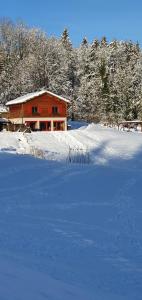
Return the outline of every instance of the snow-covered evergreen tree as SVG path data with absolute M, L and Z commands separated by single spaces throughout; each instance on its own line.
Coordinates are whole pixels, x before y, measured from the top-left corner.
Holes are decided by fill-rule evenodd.
M 69 97 L 71 101 L 71 105 L 70 110 L 72 119 L 74 119 L 74 108 L 76 96 L 76 91 L 78 83 L 77 76 L 77 59 L 76 52 L 73 48 L 72 44 L 69 38 L 68 30 L 66 28 L 62 33 L 61 40 L 62 56 L 64 68 L 64 75 L 65 79 L 64 84 L 65 93 L 63 93 Z
M 85 36 L 79 48 L 74 48 L 70 40 L 68 30 L 64 30 L 60 39 L 54 37 L 50 38 L 41 31 L 35 28 L 28 28 L 22 21 L 15 24 L 10 20 L 6 19 L 0 22 L 0 101 L 4 103 L 8 100 L 27 93 L 41 89 L 46 88 L 58 94 L 71 99 L 71 105 L 69 111 L 73 119 L 75 116 L 89 120 L 116 122 L 124 119 L 128 120 L 131 119 L 142 118 L 142 52 L 138 43 L 134 43 L 131 41 L 121 41 L 113 40 L 109 44 L 104 36 L 100 41 L 96 39 L 90 45 Z

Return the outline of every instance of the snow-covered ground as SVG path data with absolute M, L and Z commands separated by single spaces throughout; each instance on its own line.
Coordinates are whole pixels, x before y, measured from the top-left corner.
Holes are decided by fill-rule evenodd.
M 141 157 L 140 155 L 139 160 L 135 160 L 135 156 L 138 156 L 141 151 L 142 145 L 142 133 L 137 133 L 122 131 L 118 131 L 115 129 L 110 129 L 92 124 L 83 126 L 75 130 L 71 130 L 63 132 L 42 132 L 24 133 L 16 132 L 18 133 L 2 132 L 0 134 L 0 151 L 3 152 L 23 154 L 32 154 L 33 148 L 37 149 L 42 151 L 44 157 L 49 160 L 68 161 L 69 155 L 84 153 L 86 151 L 90 158 L 91 164 L 112 165 L 128 164 L 128 168 L 130 164 L 131 159 L 131 167 L 137 167 L 141 162 Z
M 142 300 L 142 200 L 141 192 L 142 170 L 142 133 L 134 133 L 120 132 L 91 124 L 78 129 L 65 132 L 21 134 L 4 132 L 0 134 L 0 226 L 0 300 L 42 300 L 46 299 L 53 300 Z M 89 164 L 68 163 L 69 149 L 87 149 L 90 159 Z M 33 147 L 42 150 L 47 160 L 37 159 L 28 155 Z

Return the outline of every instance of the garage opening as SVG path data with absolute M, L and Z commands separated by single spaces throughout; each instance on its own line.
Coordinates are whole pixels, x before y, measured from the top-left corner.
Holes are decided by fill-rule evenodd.
M 51 129 L 51 122 L 49 121 L 41 121 L 40 124 L 40 131 L 50 131 Z
M 63 131 L 64 129 L 64 121 L 54 121 L 53 123 L 53 127 L 54 131 Z

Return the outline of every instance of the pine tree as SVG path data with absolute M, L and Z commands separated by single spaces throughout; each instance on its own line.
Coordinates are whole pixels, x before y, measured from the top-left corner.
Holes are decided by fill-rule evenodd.
M 9 19 L 0 22 L 0 101 L 4 103 L 8 100 L 27 93 L 41 89 L 46 88 L 71 100 L 70 114 L 74 119 L 74 112 L 79 117 L 89 120 L 98 121 L 108 120 L 110 122 L 119 122 L 120 120 L 142 118 L 142 52 L 138 43 L 134 43 L 131 41 L 120 41 L 114 40 L 108 44 L 106 37 L 103 37 L 100 42 L 96 38 L 91 45 L 88 43 L 87 38 L 84 38 L 79 48 L 74 48 L 70 40 L 68 30 L 65 29 L 60 39 L 54 38 L 49 38 L 41 31 L 37 29 L 29 28 L 21 22 L 15 24 Z M 78 110 L 74 111 L 74 107 Z
M 66 94 L 71 100 L 71 115 L 72 121 L 74 118 L 74 109 L 73 111 L 74 105 L 74 100 L 76 96 L 77 79 L 76 74 L 77 70 L 76 65 L 77 67 L 77 59 L 75 51 L 74 51 L 71 43 L 69 37 L 68 31 L 69 30 L 65 29 L 61 37 L 61 45 L 63 48 L 62 55 L 64 67 L 64 72 L 66 79 L 66 80 L 64 83 L 65 90 Z
M 86 37 L 84 37 L 81 44 L 82 47 L 86 47 L 84 46 L 88 47 L 88 41 Z
M 4 68 L 4 62 L 5 58 L 4 57 L 4 53 L 2 49 L 0 49 L 0 75 L 3 70 Z
M 68 30 L 69 29 L 65 28 L 61 36 L 61 42 L 63 46 L 67 51 L 71 51 L 72 49 L 72 44 L 69 38 L 69 35 Z

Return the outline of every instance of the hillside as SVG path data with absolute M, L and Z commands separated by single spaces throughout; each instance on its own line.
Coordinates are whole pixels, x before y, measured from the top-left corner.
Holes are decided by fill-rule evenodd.
M 92 36 L 91 41 L 84 37 L 79 45 L 74 46 L 71 41 L 69 32 L 67 28 L 64 29 L 60 37 L 55 37 L 53 32 L 54 38 L 49 37 L 46 33 L 36 27 L 30 28 L 25 24 L 5 19 L 0 19 L 0 99 L 1 103 L 5 104 L 9 101 L 25 95 L 29 93 L 38 91 L 44 88 L 67 99 L 73 100 L 69 109 L 69 115 L 72 115 L 72 107 L 77 118 L 98 122 L 104 122 L 106 121 L 114 123 L 121 120 L 142 119 L 142 94 L 141 90 L 142 80 L 142 51 L 141 46 L 126 35 L 124 40 L 115 39 L 109 40 L 103 35 L 101 38 Z M 136 32 L 134 40 L 137 40 L 138 27 L 142 26 L 137 26 Z
M 142 290 L 142 238 L 141 234 L 142 226 L 141 215 L 142 211 L 141 192 L 142 168 L 142 133 L 120 132 L 114 129 L 108 129 L 91 124 L 78 129 L 65 132 L 21 134 L 22 133 L 0 133 L 0 164 L 1 168 L 0 179 L 0 269 L 0 299 L 9 300 L 42 300 L 47 299 L 56 300 L 141 300 Z M 69 164 L 69 147 L 75 151 L 85 150 L 89 156 L 89 163 L 77 162 Z M 47 160 L 41 160 L 28 155 L 33 147 L 41 150 Z

